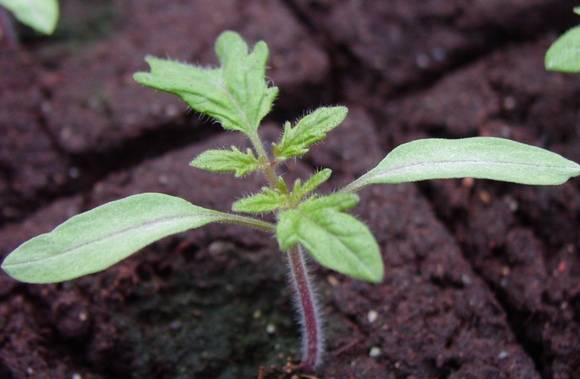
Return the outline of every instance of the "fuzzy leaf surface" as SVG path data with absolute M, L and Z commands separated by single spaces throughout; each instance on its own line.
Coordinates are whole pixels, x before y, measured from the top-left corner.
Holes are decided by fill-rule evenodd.
M 156 193 L 144 193 L 108 203 L 73 217 L 58 226 L 51 232 L 34 237 L 21 245 L 4 259 L 2 267 L 8 274 L 18 280 L 31 283 L 47 283 L 64 281 L 103 270 L 111 266 L 147 245 L 166 236 L 202 226 L 211 222 L 236 222 L 239 217 L 198 207 L 180 198 Z
M 334 208 L 318 207 L 309 208 L 300 205 L 298 208 L 281 212 L 276 231 L 278 241 L 282 250 L 286 251 L 297 244 L 303 245 L 321 265 L 357 279 L 377 283 L 382 281 L 384 273 L 383 262 L 380 254 L 378 245 L 368 228 L 355 218 Z
M 569 73 L 576 73 L 580 72 L 580 26 L 577 26 L 567 31 L 554 42 L 548 50 L 545 56 L 545 66 L 547 70 Z M 574 9 L 580 14 L 578 11 L 580 8 Z
M 333 171 L 327 168 L 316 173 L 310 177 L 307 181 L 303 183 L 298 179 L 294 184 L 292 193 L 295 198 L 300 199 L 317 189 L 321 185 L 329 179 Z
M 238 33 L 227 31 L 219 36 L 216 42 L 215 50 L 221 64 L 220 68 L 205 68 L 150 56 L 145 58 L 150 67 L 150 72 L 139 72 L 134 75 L 134 79 L 142 85 L 174 94 L 182 98 L 192 109 L 218 120 L 225 129 L 239 131 L 251 136 L 255 133 L 262 119 L 270 110 L 278 92 L 277 87 L 268 87 L 265 77 L 266 65 L 269 53 L 267 45 L 262 41 L 258 42 L 250 53 L 246 43 Z
M 262 213 L 271 212 L 285 206 L 287 202 L 287 196 L 276 190 L 265 187 L 258 193 L 236 201 L 232 204 L 232 210 L 236 212 L 251 213 Z
M 293 128 L 288 121 L 285 125 L 282 138 L 280 142 L 274 146 L 274 154 L 277 159 L 284 160 L 289 158 L 301 156 L 308 152 L 310 146 L 324 139 L 329 132 L 340 124 L 345 118 L 348 112 L 348 108 L 341 106 L 335 107 L 322 107 L 307 115 L 300 119 Z
M 233 172 L 237 178 L 255 171 L 259 169 L 259 162 L 251 150 L 244 153 L 239 150 L 235 147 L 232 147 L 231 150 L 222 150 L 218 149 L 205 151 L 193 160 L 190 164 L 191 166 L 208 171 L 215 172 Z
M 323 209 L 333 209 L 339 211 L 345 211 L 350 209 L 356 206 L 359 202 L 359 198 L 356 194 L 350 193 L 337 193 L 333 194 L 319 197 L 315 196 L 305 201 L 299 206 L 303 209 L 309 211 L 315 211 Z
M 59 9 L 57 0 L 0 0 L 0 5 L 10 10 L 19 21 L 35 30 L 44 34 L 52 34 L 56 27 L 59 15 Z
M 572 177 L 580 175 L 580 165 L 557 154 L 541 148 L 501 138 L 487 137 L 474 137 L 462 139 L 423 139 L 410 142 L 399 146 L 391 152 L 373 169 L 346 187 L 345 191 L 355 191 L 369 184 L 390 184 L 426 180 L 470 177 L 534 185 L 555 185 L 563 183 Z

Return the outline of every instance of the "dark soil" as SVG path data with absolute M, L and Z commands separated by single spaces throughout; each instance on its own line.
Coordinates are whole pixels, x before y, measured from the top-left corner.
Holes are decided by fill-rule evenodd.
M 321 104 L 348 104 L 349 119 L 303 160 L 288 167 L 284 175 L 303 178 L 319 166 L 335 171 L 327 192 L 365 172 L 397 144 L 421 137 L 499 136 L 547 147 L 580 162 L 580 77 L 544 72 L 543 53 L 557 34 L 574 24 L 570 0 L 416 1 L 204 0 L 109 0 L 97 2 L 64 1 L 59 31 L 46 40 L 19 26 L 21 48 L 0 50 L 0 257 L 28 238 L 47 231 L 76 213 L 131 194 L 152 191 L 178 195 L 202 206 L 227 210 L 233 200 L 261 188 L 264 179 L 252 176 L 245 181 L 192 169 L 187 162 L 208 147 L 246 146 L 244 140 L 191 113 L 173 97 L 141 88 L 131 81 L 132 72 L 145 68 L 143 58 L 147 53 L 206 64 L 215 62 L 211 45 L 222 29 L 233 28 L 251 40 L 265 39 L 271 47 L 270 77 L 281 89 L 280 101 L 262 132 L 268 141 L 276 139 L 279 124 Z M 309 263 L 316 279 L 327 328 L 328 351 L 319 378 L 580 378 L 580 185 L 577 180 L 559 187 L 536 188 L 482 181 L 454 180 L 366 189 L 355 213 L 369 225 L 379 241 L 387 269 L 383 284 L 363 284 Z M 284 259 L 271 236 L 220 224 L 162 240 L 105 272 L 58 285 L 23 285 L 0 274 L 0 378 L 310 378 L 296 369 L 300 345 Z

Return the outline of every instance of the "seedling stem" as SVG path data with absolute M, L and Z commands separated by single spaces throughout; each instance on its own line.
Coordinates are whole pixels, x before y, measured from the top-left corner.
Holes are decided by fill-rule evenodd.
M 290 269 L 290 273 L 289 277 L 294 290 L 295 302 L 302 326 L 302 342 L 303 354 L 301 366 L 305 371 L 313 371 L 319 366 L 323 351 L 323 335 L 314 287 L 310 278 L 304 257 L 304 254 L 299 244 L 288 251 L 288 262 Z M 285 187 L 288 187 L 283 178 L 278 175 L 273 164 L 263 146 L 262 140 L 257 132 L 250 139 L 256 150 L 259 157 L 268 162 L 263 166 L 262 170 L 271 188 L 276 190 L 279 177 L 284 183 Z

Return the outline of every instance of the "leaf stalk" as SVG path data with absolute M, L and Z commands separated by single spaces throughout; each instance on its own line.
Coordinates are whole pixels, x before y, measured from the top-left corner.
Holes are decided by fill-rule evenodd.
M 222 213 L 216 211 L 216 213 L 220 213 L 225 218 L 223 222 L 249 227 L 257 229 L 267 232 L 275 233 L 275 225 L 271 223 L 250 217 L 233 214 L 227 213 Z
M 257 131 L 256 131 L 248 136 L 255 150 L 258 155 L 259 159 L 265 163 L 262 168 L 262 172 L 263 172 L 267 180 L 269 185 L 274 189 L 276 188 L 277 180 L 277 175 L 275 171 L 274 166 L 271 161 L 268 154 L 265 149 L 261 139 L 259 136 Z

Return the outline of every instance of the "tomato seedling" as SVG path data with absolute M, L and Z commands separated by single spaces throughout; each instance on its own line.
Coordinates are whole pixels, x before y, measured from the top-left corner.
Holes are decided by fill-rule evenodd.
M 372 169 L 342 189 L 327 195 L 316 193 L 317 188 L 331 177 L 331 169 L 322 169 L 304 181 L 297 180 L 290 185 L 277 171 L 287 160 L 300 158 L 347 117 L 347 108 L 340 106 L 319 108 L 293 123 L 285 122 L 280 140 L 269 149 L 264 146 L 259 133 L 260 122 L 270 111 L 279 89 L 269 85 L 265 78 L 268 49 L 264 42 L 259 42 L 251 49 L 237 33 L 227 31 L 218 36 L 215 49 L 221 65 L 215 68 L 201 67 L 147 56 L 150 72 L 135 73 L 135 80 L 145 86 L 178 95 L 193 109 L 218 121 L 225 130 L 242 133 L 250 140 L 252 148 L 242 151 L 237 148 L 205 151 L 190 163 L 194 168 L 221 173 L 233 173 L 237 178 L 256 173 L 263 175 L 267 184 L 260 192 L 234 202 L 232 208 L 235 213 L 225 213 L 203 208 L 180 198 L 158 193 L 146 193 L 132 196 L 106 204 L 71 218 L 49 233 L 40 235 L 22 244 L 3 261 L 2 268 L 15 279 L 31 283 L 47 283 L 65 281 L 106 269 L 150 243 L 169 235 L 200 227 L 211 222 L 238 224 L 274 234 L 289 263 L 291 280 L 303 328 L 303 349 L 302 368 L 313 371 L 321 364 L 324 338 L 313 285 L 304 260 L 305 251 L 323 266 L 354 278 L 373 283 L 381 283 L 384 275 L 383 263 L 377 242 L 365 224 L 348 213 L 360 201 L 356 192 L 372 184 L 392 184 L 433 179 L 472 177 L 535 185 L 556 185 L 580 174 L 580 165 L 548 150 L 500 138 L 480 137 L 451 140 L 441 139 L 421 139 L 398 146 Z M 258 216 L 274 212 L 276 223 L 266 222 Z M 249 217 L 238 213 L 257 215 Z
M 52 34 L 56 27 L 59 15 L 59 9 L 57 0 L 0 0 L 0 5 L 11 11 L 18 20 L 24 24 L 43 34 Z
M 580 26 L 576 26 L 568 30 L 553 43 L 548 50 L 545 56 L 545 66 L 547 70 L 568 73 L 576 73 L 580 72 Z M 580 16 L 580 7 L 575 7 L 573 12 Z

